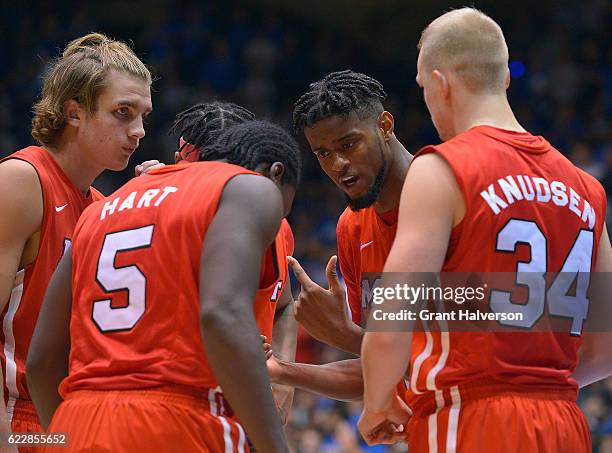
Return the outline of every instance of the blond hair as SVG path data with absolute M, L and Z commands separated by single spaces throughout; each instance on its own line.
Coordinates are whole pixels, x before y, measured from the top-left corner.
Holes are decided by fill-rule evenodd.
M 65 125 L 64 102 L 73 99 L 77 101 L 91 114 L 95 111 L 98 96 L 109 72 L 115 70 L 139 78 L 150 85 L 152 81 L 151 74 L 145 65 L 125 43 L 113 40 L 100 33 L 91 33 L 74 40 L 67 45 L 62 54 L 50 67 L 44 77 L 41 99 L 33 106 L 32 135 L 41 145 L 53 145 Z
M 451 69 L 471 92 L 478 93 L 496 93 L 505 91 L 505 84 L 508 65 L 508 50 L 502 30 L 496 22 L 484 13 L 474 8 L 466 7 L 445 13 L 429 24 L 422 33 L 418 46 L 423 64 L 428 70 L 439 69 Z

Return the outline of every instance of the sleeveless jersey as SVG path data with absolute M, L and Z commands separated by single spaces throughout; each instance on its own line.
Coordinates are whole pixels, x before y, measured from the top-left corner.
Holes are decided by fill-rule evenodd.
M 59 387 L 62 394 L 81 389 L 133 390 L 171 385 L 202 389 L 218 387 L 207 359 L 200 334 L 200 311 L 199 288 L 200 260 L 207 231 L 214 218 L 224 187 L 229 180 L 240 174 L 256 174 L 241 167 L 221 162 L 197 162 L 169 166 L 153 171 L 145 177 L 133 179 L 104 201 L 92 205 L 83 215 L 77 226 L 73 247 L 73 295 L 69 375 Z
M 93 202 L 104 197 L 92 187 L 85 197 L 58 165 L 48 150 L 37 146 L 30 146 L 7 156 L 3 161 L 10 159 L 18 159 L 29 163 L 36 171 L 40 182 L 43 201 L 43 213 L 37 257 L 33 262 L 18 272 L 16 282 L 20 282 L 13 289 L 8 302 L 2 314 L 2 351 L 0 355 L 3 370 L 5 399 L 10 418 L 16 398 L 30 400 L 27 388 L 25 370 L 25 363 L 30 342 L 47 286 L 56 267 L 72 237 L 73 231 L 79 217 L 85 208 Z
M 347 207 L 339 219 L 336 231 L 339 263 L 341 272 L 347 288 L 347 295 L 352 321 L 359 325 L 366 320 L 364 313 L 370 308 L 369 303 L 375 282 L 361 278 L 363 273 L 381 273 L 391 248 L 397 230 L 398 208 L 389 211 L 378 215 L 372 206 L 357 211 L 353 211 Z
M 465 202 L 466 213 L 463 219 L 452 231 L 442 272 L 592 272 L 596 263 L 598 246 L 605 220 L 606 198 L 603 189 L 595 179 L 576 167 L 542 137 L 484 126 L 478 126 L 440 145 L 424 147 L 416 156 L 433 153 L 443 158 L 451 168 Z M 410 386 L 406 396 L 413 406 L 428 401 L 439 410 L 446 402 L 457 406 L 464 396 L 462 390 L 509 386 L 535 389 L 577 391 L 577 383 L 570 377 L 577 365 L 578 353 L 582 340 L 581 335 L 572 335 L 568 332 L 525 332 L 467 333 L 431 331 L 414 332 L 410 368 Z M 560 308 L 551 306 L 553 298 L 539 301 L 529 299 L 527 303 L 543 303 L 550 312 Z
M 294 238 L 290 227 L 286 219 L 283 219 L 274 242 L 266 251 L 262 264 L 262 268 L 259 289 L 257 292 L 254 306 L 255 318 L 257 322 L 260 333 L 266 336 L 270 343 L 272 340 L 272 333 L 277 303 L 286 285 L 288 274 L 288 269 L 287 256 L 292 256 L 294 249 Z

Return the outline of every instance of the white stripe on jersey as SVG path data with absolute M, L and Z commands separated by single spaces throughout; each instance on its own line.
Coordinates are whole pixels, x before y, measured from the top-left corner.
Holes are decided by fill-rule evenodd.
M 238 450 L 244 452 L 242 453 L 247 453 L 247 447 L 245 446 L 246 440 L 246 435 L 243 428 L 240 423 L 236 422 L 235 423 L 239 432 L 239 441 Z
M 422 364 L 427 358 L 431 356 L 432 351 L 433 347 L 433 339 L 432 335 L 429 330 L 427 321 L 423 321 L 423 326 L 424 332 L 426 336 L 426 345 L 424 349 L 416 358 L 412 369 L 410 373 L 410 387 L 413 393 L 418 394 L 422 394 L 417 388 L 417 383 L 418 377 Z
M 7 420 L 10 428 L 14 414 L 14 410 L 16 402 L 16 398 L 9 396 L 7 407 Z
M 15 361 L 15 339 L 13 329 L 13 323 L 14 317 L 20 305 L 23 292 L 23 283 L 14 287 L 9 300 L 8 309 L 3 321 L 4 345 L 4 350 L 6 366 L 4 373 L 4 378 L 10 397 L 18 398 L 19 394 L 17 386 L 17 365 Z M 22 275 L 26 271 L 22 270 L 17 273 L 15 280 L 22 280 Z
M 231 435 L 231 428 L 227 420 L 222 416 L 216 417 L 220 420 L 223 426 L 223 430 L 225 447 L 225 453 L 234 453 L 233 443 Z
M 427 390 L 437 390 L 435 380 L 440 371 L 444 368 L 447 359 L 449 354 L 449 331 L 444 331 L 440 332 L 440 336 L 442 351 L 436 364 L 429 372 L 427 376 L 426 385 Z M 441 329 L 446 328 L 441 326 Z
M 434 413 L 430 414 L 428 421 L 428 449 L 429 453 L 438 453 L 437 428 L 437 418 L 440 411 L 444 406 L 445 404 L 443 393 L 444 392 L 440 390 L 436 390 L 435 393 L 436 409 Z
M 208 393 L 209 407 L 209 408 L 211 415 L 216 416 L 218 415 L 218 408 L 215 396 L 216 396 L 216 391 L 213 389 L 209 389 Z
M 449 414 L 447 437 L 447 444 L 446 453 L 456 453 L 458 424 L 459 414 L 461 403 L 461 399 L 459 390 L 457 386 L 452 386 L 450 389 L 452 404 Z

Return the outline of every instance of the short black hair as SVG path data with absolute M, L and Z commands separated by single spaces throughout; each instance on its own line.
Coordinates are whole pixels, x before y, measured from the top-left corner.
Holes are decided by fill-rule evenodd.
M 387 96 L 380 82 L 362 73 L 358 73 L 351 70 L 345 70 L 328 74 L 321 80 L 310 84 L 307 92 L 300 97 L 294 106 L 293 125 L 296 133 L 300 133 L 305 127 L 309 127 L 320 120 L 331 116 L 340 115 L 348 116 L 354 110 L 362 120 L 375 113 L 381 113 L 383 109 L 382 103 Z
M 290 133 L 281 127 L 266 121 L 250 121 L 235 125 L 222 132 L 215 143 L 200 150 L 200 161 L 224 160 L 231 164 L 238 165 L 253 171 L 263 162 L 271 165 L 275 162 L 281 162 L 285 168 L 283 183 L 287 183 L 295 187 L 299 184 L 301 169 L 301 160 L 300 151 L 297 143 Z
M 234 125 L 254 120 L 256 116 L 245 108 L 234 103 L 217 101 L 205 103 L 200 103 L 193 106 L 176 115 L 175 120 L 170 129 L 169 134 L 179 133 L 187 143 L 193 145 L 196 149 L 201 150 L 213 144 L 223 130 Z

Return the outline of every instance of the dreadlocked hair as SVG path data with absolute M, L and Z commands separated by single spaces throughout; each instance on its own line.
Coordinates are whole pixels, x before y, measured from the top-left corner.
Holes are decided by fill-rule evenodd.
M 383 109 L 382 103 L 387 96 L 381 83 L 367 75 L 348 70 L 329 73 L 321 80 L 310 84 L 307 92 L 300 97 L 294 106 L 293 119 L 293 125 L 296 133 L 300 133 L 305 127 L 309 127 L 320 120 L 330 116 L 339 115 L 347 116 L 354 110 L 362 120 L 375 113 L 381 113 Z
M 169 134 L 179 133 L 186 142 L 201 150 L 214 143 L 221 132 L 228 127 L 248 121 L 254 120 L 255 116 L 252 112 L 236 104 L 227 102 L 213 101 L 214 102 L 200 103 L 195 105 L 176 115 L 175 120 L 169 131 Z
M 200 161 L 208 161 L 223 160 L 229 163 L 240 166 L 253 171 L 261 164 L 265 163 L 271 165 L 276 162 L 282 163 L 285 168 L 283 183 L 287 183 L 295 187 L 299 184 L 301 168 L 300 150 L 296 142 L 289 132 L 279 126 L 266 121 L 250 121 L 232 126 L 221 133 L 215 143 L 200 150 Z

